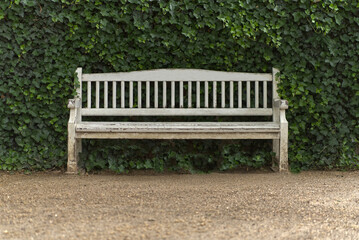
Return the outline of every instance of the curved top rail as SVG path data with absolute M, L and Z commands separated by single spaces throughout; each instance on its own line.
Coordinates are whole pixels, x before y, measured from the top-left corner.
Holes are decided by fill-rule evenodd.
M 195 69 L 156 69 L 150 70 L 128 72 L 106 73 L 82 74 L 82 81 L 149 81 L 272 81 L 272 73 L 257 73 L 235 72 L 229 72 L 209 70 Z

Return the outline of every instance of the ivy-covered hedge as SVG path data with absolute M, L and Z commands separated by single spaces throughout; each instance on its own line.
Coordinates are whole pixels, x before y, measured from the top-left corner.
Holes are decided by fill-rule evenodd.
M 314 168 L 359 168 L 359 152 L 355 152 L 359 139 L 359 7 L 358 1 L 332 0 L 246 0 L 80 0 L 1 0 L 0 8 L 0 169 L 6 170 L 33 169 L 46 169 L 65 166 L 66 158 L 66 126 L 68 119 L 67 99 L 72 98 L 74 70 L 81 65 L 85 72 L 106 72 L 164 68 L 198 68 L 233 71 L 270 72 L 272 67 L 280 68 L 281 72 L 280 96 L 289 100 L 290 108 L 288 114 L 290 143 L 289 156 L 291 168 L 295 170 Z M 246 141 L 237 142 L 213 141 L 116 141 L 108 148 L 106 142 L 92 140 L 84 143 L 84 163 L 88 169 L 109 167 L 118 171 L 134 168 L 153 168 L 161 171 L 165 166 L 177 169 L 227 169 L 240 165 L 263 166 L 271 142 L 260 143 L 265 148 L 253 155 L 248 155 L 245 150 L 251 147 Z

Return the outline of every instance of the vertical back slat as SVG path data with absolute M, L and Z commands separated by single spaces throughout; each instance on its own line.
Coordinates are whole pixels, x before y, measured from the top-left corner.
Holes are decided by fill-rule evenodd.
M 213 108 L 216 108 L 217 106 L 217 83 L 215 80 L 213 83 Z
M 121 108 L 125 108 L 125 82 L 123 81 L 121 81 Z
M 221 84 L 221 97 L 222 95 L 221 106 L 223 108 L 225 108 L 225 81 L 222 81 Z
M 205 108 L 208 108 L 209 107 L 209 103 L 208 88 L 208 81 L 205 81 Z
M 116 81 L 113 81 L 113 88 L 112 86 L 113 91 L 112 98 L 113 96 L 112 101 L 112 108 L 116 108 L 116 97 L 117 85 Z
M 105 81 L 104 84 L 104 108 L 108 108 L 108 81 Z
M 155 93 L 154 100 L 154 107 L 157 108 L 158 108 L 158 81 L 155 81 L 154 84 L 154 95 Z
M 197 81 L 196 84 L 196 107 L 199 108 L 200 108 L 200 81 Z
M 167 85 L 165 81 L 163 83 L 163 108 L 166 108 L 167 100 L 166 92 L 167 90 L 167 86 L 165 85 Z
M 247 87 L 247 92 L 246 90 L 247 97 L 247 108 L 250 108 L 251 103 L 250 100 L 251 100 L 250 97 L 250 81 L 247 81 L 247 85 L 246 83 Z
M 96 81 L 96 108 L 99 108 L 100 104 L 100 82 L 98 81 Z
M 173 80 L 171 83 L 171 108 L 175 108 L 175 83 Z
M 192 83 L 190 80 L 188 83 L 188 108 L 191 108 L 192 106 Z
M 255 108 L 259 108 L 259 82 L 257 81 L 255 81 Z
M 238 81 L 238 108 L 242 108 L 242 81 Z
M 268 98 L 267 93 L 267 81 L 263 81 L 263 108 L 267 108 L 267 96 Z
M 91 83 L 93 82 L 89 81 L 88 80 L 87 87 L 87 108 L 89 108 L 90 110 L 91 106 Z
M 234 86 L 233 81 L 230 81 L 230 108 L 233 108 L 234 106 L 234 99 L 233 94 L 234 96 L 233 92 Z
M 138 81 L 138 88 L 137 90 L 138 94 L 137 98 L 138 102 L 137 106 L 138 104 L 138 108 L 142 108 L 142 82 L 140 81 Z
M 150 81 L 147 81 L 146 84 L 146 108 L 150 108 Z
M 129 108 L 133 108 L 133 83 L 131 80 L 129 83 Z
M 183 108 L 183 81 L 180 81 L 180 88 L 179 86 L 180 90 L 179 88 L 180 92 L 180 106 L 178 107 Z

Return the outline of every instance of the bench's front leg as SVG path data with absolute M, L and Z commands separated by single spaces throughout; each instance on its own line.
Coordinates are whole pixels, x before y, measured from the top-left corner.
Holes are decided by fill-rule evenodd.
M 70 116 L 68 124 L 68 156 L 67 169 L 67 173 L 72 174 L 76 174 L 78 171 L 78 167 L 79 153 L 81 150 L 81 139 L 76 139 L 76 123 L 78 122 L 80 114 L 80 110 L 79 106 L 80 102 L 80 99 L 70 99 L 69 101 L 68 108 L 70 108 Z
M 285 110 L 288 109 L 288 101 L 286 100 L 280 100 L 279 110 L 280 112 L 280 130 L 279 151 L 279 170 L 280 172 L 284 171 L 288 171 L 288 123 L 286 119 Z
M 71 123 L 69 123 L 68 126 L 68 156 L 67 169 L 67 173 L 72 174 L 76 174 L 78 171 L 77 165 L 79 156 L 78 151 L 79 145 L 78 147 L 78 142 L 75 137 L 75 125 Z
M 288 123 L 286 119 L 285 112 L 286 109 L 288 109 L 288 101 L 279 99 L 274 100 L 273 117 L 273 121 L 279 123 L 280 127 L 280 134 L 279 139 L 273 139 L 273 151 L 275 154 L 275 160 L 277 161 L 279 169 L 277 169 L 281 172 L 288 171 Z M 273 163 L 273 168 L 274 166 L 274 161 Z

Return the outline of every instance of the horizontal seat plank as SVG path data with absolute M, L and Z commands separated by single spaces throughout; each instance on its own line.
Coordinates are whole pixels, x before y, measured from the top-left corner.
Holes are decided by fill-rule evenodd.
M 280 132 L 221 132 L 221 135 L 217 132 L 77 132 L 75 138 L 80 139 L 280 139 Z
M 76 132 L 138 132 L 175 132 L 191 132 L 195 133 L 200 132 L 214 132 L 218 133 L 227 132 L 279 132 L 279 124 L 271 122 L 82 122 L 76 125 Z

